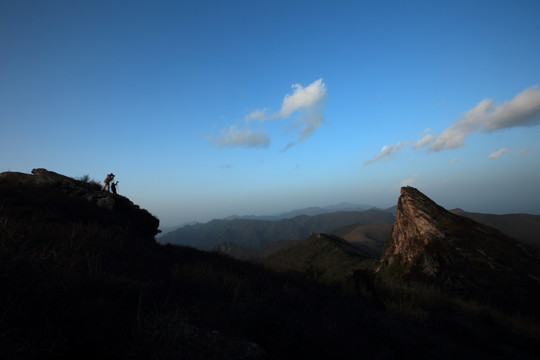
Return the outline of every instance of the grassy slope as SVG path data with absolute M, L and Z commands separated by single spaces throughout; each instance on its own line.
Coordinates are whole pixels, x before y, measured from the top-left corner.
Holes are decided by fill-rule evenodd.
M 540 338 L 532 321 L 511 322 L 517 319 L 506 315 L 495 316 L 493 312 L 470 303 L 455 303 L 428 289 L 374 280 L 375 288 L 362 292 L 365 279 L 347 292 L 336 286 L 326 286 L 294 274 L 277 274 L 260 266 L 189 248 L 159 245 L 131 230 L 129 221 L 62 194 L 58 189 L 11 188 L 0 185 L 0 354 L 3 359 L 64 358 L 166 359 L 305 358 L 321 359 L 384 358 L 499 358 L 505 353 L 532 358 L 538 350 L 534 345 Z

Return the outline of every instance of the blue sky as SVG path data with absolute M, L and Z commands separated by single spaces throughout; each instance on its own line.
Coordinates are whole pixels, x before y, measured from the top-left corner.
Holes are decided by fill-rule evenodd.
M 345 201 L 387 207 L 396 204 L 401 185 L 413 185 L 446 208 L 458 207 L 475 212 L 506 213 L 540 211 L 540 1 L 136 1 L 5 1 L 0 2 L 0 171 L 26 172 L 41 167 L 73 177 L 87 175 L 101 182 L 110 171 L 116 173 L 120 192 L 159 217 L 164 227 L 232 215 L 271 214 L 311 206 L 325 206 Z

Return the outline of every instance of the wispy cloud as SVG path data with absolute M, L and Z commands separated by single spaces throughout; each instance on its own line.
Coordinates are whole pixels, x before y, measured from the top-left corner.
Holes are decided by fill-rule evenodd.
M 496 151 L 491 153 L 488 157 L 491 159 L 495 159 L 499 157 L 504 153 L 508 153 L 512 151 L 511 150 L 507 148 L 504 147 Z
M 373 158 L 369 160 L 364 161 L 364 165 L 366 165 L 374 163 L 378 161 L 386 161 L 393 157 L 400 151 L 409 144 L 407 143 L 409 142 L 400 142 L 396 144 L 387 145 L 383 146 L 380 153 Z
M 520 157 L 518 156 L 523 156 L 529 152 L 539 147 L 536 145 L 532 145 L 521 149 L 515 156 Z
M 295 142 L 291 142 L 287 144 L 284 148 L 280 149 L 280 152 L 285 152 L 291 148 L 295 145 Z
M 223 164 L 219 167 L 222 169 L 229 169 L 233 167 L 231 164 Z
M 540 125 L 540 89 L 537 85 L 520 92 L 512 99 L 501 104 L 494 103 L 492 99 L 485 99 L 481 101 L 473 108 L 464 113 L 461 117 L 437 136 L 432 135 L 429 128 L 423 131 L 419 139 L 409 147 L 415 149 L 428 146 L 429 151 L 437 151 L 455 148 L 463 146 L 465 138 L 471 133 L 478 131 L 489 133 L 506 128 L 532 126 Z M 381 152 L 372 159 L 365 161 L 364 166 L 379 161 L 387 161 L 409 143 L 407 142 L 400 142 L 394 145 L 387 145 L 382 148 Z M 511 150 L 504 148 L 489 155 L 489 158 L 494 159 Z M 522 156 L 538 146 L 530 146 L 520 150 L 515 156 Z M 453 164 L 460 159 L 455 158 L 449 162 Z
M 455 158 L 451 160 L 450 159 L 450 164 L 454 164 L 459 161 L 460 161 L 460 158 Z
M 291 87 L 293 90 L 292 94 L 288 94 L 283 98 L 281 109 L 276 112 L 272 112 L 268 109 L 258 109 L 245 116 L 245 121 L 258 121 L 262 122 L 268 120 L 288 118 L 292 114 L 297 111 L 302 111 L 313 112 L 313 110 L 320 110 L 327 97 L 326 86 L 322 79 L 317 80 L 305 87 L 299 84 L 293 84 Z
M 245 116 L 246 122 L 256 121 L 263 122 L 268 120 L 283 119 L 289 119 L 294 113 L 298 112 L 299 116 L 295 120 L 292 125 L 294 128 L 298 128 L 298 136 L 297 140 L 288 144 L 282 151 L 285 151 L 297 143 L 306 139 L 319 127 L 323 124 L 324 106 L 327 96 L 326 86 L 322 79 L 317 80 L 305 87 L 299 84 L 292 84 L 293 93 L 285 95 L 280 111 L 272 112 L 267 109 L 258 109 Z
M 269 119 L 268 109 L 258 109 L 245 116 L 245 120 L 246 122 L 255 121 L 263 122 Z
M 422 138 L 411 146 L 412 149 L 423 147 L 435 140 L 435 136 L 434 136 L 431 134 L 427 133 L 423 135 Z
M 473 108 L 468 111 L 460 118 L 434 139 L 429 148 L 432 151 L 437 151 L 455 148 L 463 146 L 465 138 L 471 133 L 477 131 L 482 131 L 488 133 L 507 128 L 523 126 L 534 126 L 540 124 L 540 90 L 537 86 L 527 89 L 515 96 L 512 100 L 499 104 L 494 103 L 492 99 L 484 99 Z
M 324 106 L 327 96 L 326 85 L 321 78 L 305 87 L 299 84 L 292 84 L 292 93 L 286 94 L 282 102 L 281 109 L 274 112 L 269 109 L 265 108 L 258 109 L 246 115 L 244 119 L 248 125 L 253 122 L 263 123 L 269 120 L 288 119 L 292 120 L 290 127 L 296 130 L 298 135 L 297 139 L 291 142 L 284 148 L 280 151 L 286 151 L 297 143 L 305 140 L 311 136 L 313 132 L 323 124 L 324 120 Z M 269 137 L 264 133 L 247 130 L 240 130 L 235 126 L 231 126 L 230 129 L 222 130 L 220 137 L 207 136 L 207 140 L 221 148 L 229 146 L 268 147 L 270 142 Z M 299 116 L 293 117 L 296 113 Z
M 207 140 L 213 143 L 220 148 L 227 147 L 241 146 L 252 147 L 268 147 L 270 143 L 270 139 L 268 137 L 265 133 L 250 131 L 252 130 L 242 130 L 237 128 L 236 126 L 232 125 L 226 130 L 221 130 L 221 136 L 216 137 L 212 136 L 207 136 Z

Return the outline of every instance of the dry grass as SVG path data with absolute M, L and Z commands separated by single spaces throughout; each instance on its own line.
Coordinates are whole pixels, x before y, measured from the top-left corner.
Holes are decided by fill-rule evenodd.
M 324 285 L 299 273 L 275 273 L 261 266 L 190 248 L 158 245 L 149 237 L 133 231 L 128 221 L 50 189 L 12 189 L 0 187 L 0 355 L 3 359 L 79 358 L 152 359 L 182 358 L 187 359 L 285 359 L 428 358 L 453 359 L 504 358 L 502 348 L 512 357 L 531 359 L 538 355 L 538 322 L 524 314 L 515 316 L 451 299 L 437 290 L 371 276 L 370 270 L 374 263 L 366 263 L 359 273 L 345 278 L 344 286 Z

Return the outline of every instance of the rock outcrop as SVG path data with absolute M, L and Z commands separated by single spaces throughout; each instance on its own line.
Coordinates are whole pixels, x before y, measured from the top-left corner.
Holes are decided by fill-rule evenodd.
M 17 186 L 37 186 L 41 187 L 48 186 L 52 186 L 58 189 L 62 189 L 63 193 L 73 196 L 85 198 L 89 201 L 94 203 L 99 206 L 114 211 L 117 201 L 122 198 L 106 191 L 100 191 L 100 186 L 96 183 L 86 182 L 81 180 L 77 180 L 42 168 L 32 169 L 32 174 L 28 174 L 17 172 L 8 172 L 0 173 L 0 183 L 9 184 Z M 130 204 L 134 207 L 136 205 Z
M 540 255 L 538 250 L 516 241 L 497 230 L 474 221 L 451 213 L 438 205 L 414 187 L 403 187 L 398 202 L 396 218 L 392 231 L 391 237 L 386 243 L 377 271 L 381 273 L 417 280 L 424 280 L 443 286 L 443 288 L 477 295 L 482 294 L 489 296 L 524 297 L 540 291 Z
M 15 207 L 33 207 L 33 211 L 41 211 L 43 216 L 51 217 L 53 213 L 56 221 L 72 222 L 76 217 L 78 221 L 97 221 L 109 227 L 114 226 L 131 235 L 154 242 L 154 237 L 158 232 L 159 220 L 147 211 L 134 204 L 126 197 L 101 190 L 100 184 L 92 181 L 79 180 L 44 169 L 32 169 L 32 175 L 18 172 L 6 172 L 0 173 L 0 186 L 6 207 L 11 205 Z

